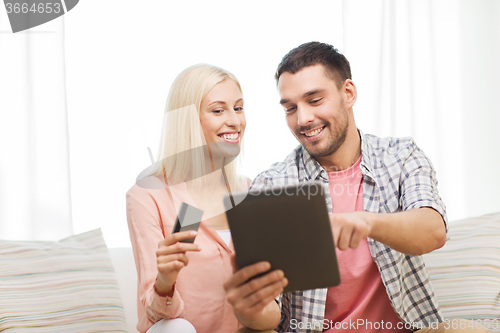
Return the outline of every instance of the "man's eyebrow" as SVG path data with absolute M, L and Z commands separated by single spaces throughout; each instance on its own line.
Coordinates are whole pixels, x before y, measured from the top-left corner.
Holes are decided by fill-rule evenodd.
M 326 90 L 324 89 L 313 89 L 313 90 L 306 92 L 303 96 L 303 97 L 307 97 L 315 94 L 324 92 Z
M 327 89 L 313 89 L 303 94 L 304 99 L 306 97 L 307 97 L 311 96 L 315 94 L 324 92 Z M 280 104 L 282 105 L 290 102 L 290 100 L 285 98 L 280 100 Z

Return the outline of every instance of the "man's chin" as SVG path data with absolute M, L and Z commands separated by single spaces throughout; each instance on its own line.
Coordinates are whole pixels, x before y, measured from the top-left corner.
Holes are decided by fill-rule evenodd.
M 307 145 L 302 144 L 302 145 L 308 152 L 312 157 L 316 158 L 320 157 L 319 158 L 327 156 L 331 154 L 327 149 L 318 149 L 314 147 L 311 147 Z
M 330 145 L 324 142 L 322 146 L 319 142 L 316 145 L 310 142 L 305 141 L 307 142 L 301 142 L 301 145 L 307 150 L 310 155 L 316 159 L 330 156 L 335 153 L 338 149 L 338 147 L 336 147 L 330 144 Z

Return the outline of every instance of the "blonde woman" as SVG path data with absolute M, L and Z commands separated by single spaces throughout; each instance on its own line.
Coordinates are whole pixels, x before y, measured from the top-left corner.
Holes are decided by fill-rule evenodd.
M 231 73 L 213 66 L 201 64 L 190 67 L 178 75 L 169 92 L 159 151 L 158 162 L 145 172 L 150 176 L 139 177 L 137 182 L 127 193 L 127 218 L 138 275 L 138 332 L 194 332 L 192 324 L 198 333 L 231 333 L 242 327 L 236 318 L 232 308 L 226 299 L 223 284 L 232 273 L 230 255 L 234 252 L 224 212 L 223 197 L 230 191 L 238 191 L 248 188 L 249 180 L 237 174 L 235 157 L 239 155 L 241 143 L 246 125 L 241 87 L 237 80 Z M 196 235 L 189 232 L 171 234 L 181 201 L 204 210 L 203 219 Z M 196 237 L 193 244 L 178 241 Z

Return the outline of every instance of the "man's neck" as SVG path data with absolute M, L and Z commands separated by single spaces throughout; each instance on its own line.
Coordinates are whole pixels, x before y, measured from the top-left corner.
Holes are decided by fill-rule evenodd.
M 347 137 L 342 145 L 336 152 L 331 155 L 315 158 L 325 171 L 330 172 L 335 172 L 345 170 L 352 166 L 359 158 L 361 154 L 361 139 L 357 130 L 356 126 L 351 126 L 348 130 Z

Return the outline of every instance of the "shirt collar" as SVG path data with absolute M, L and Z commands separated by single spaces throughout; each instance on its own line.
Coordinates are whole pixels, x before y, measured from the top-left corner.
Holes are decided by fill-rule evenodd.
M 304 168 L 306 175 L 306 180 L 310 180 L 314 181 L 320 178 L 324 181 L 328 181 L 328 178 L 326 172 L 317 161 L 314 157 L 312 157 L 306 149 L 302 145 L 300 148 L 302 155 L 302 163 L 304 164 Z
M 372 167 L 372 152 L 371 147 L 365 135 L 362 131 L 358 129 L 358 132 L 360 136 L 361 140 L 361 149 L 362 157 L 361 166 L 360 164 L 361 169 L 365 169 L 366 171 L 371 172 L 373 168 Z
M 320 178 L 324 181 L 328 182 L 328 177 L 326 172 L 317 161 L 316 159 L 312 157 L 306 149 L 302 145 L 299 148 L 299 154 L 302 154 L 302 161 L 306 175 L 309 179 L 306 180 L 316 180 Z M 365 135 L 362 131 L 358 129 L 358 131 L 361 141 L 361 145 L 362 159 L 360 167 L 366 169 L 366 171 L 371 172 L 372 168 L 371 153 L 371 148 L 367 140 Z

